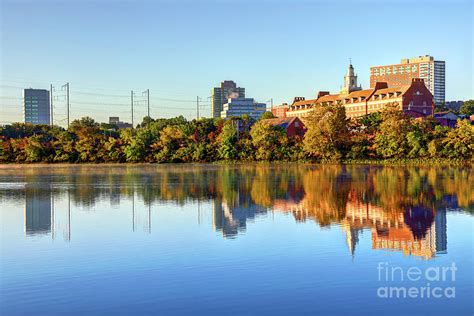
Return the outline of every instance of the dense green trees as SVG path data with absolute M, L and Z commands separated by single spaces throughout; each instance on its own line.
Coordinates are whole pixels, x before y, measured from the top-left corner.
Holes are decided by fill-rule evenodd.
M 429 159 L 472 160 L 474 148 L 474 128 L 468 120 L 459 121 L 455 129 L 440 126 L 432 119 L 415 119 L 394 108 L 389 108 L 381 112 L 350 120 L 346 118 L 345 109 L 340 105 L 319 106 L 304 120 L 307 128 L 304 138 L 288 138 L 283 127 L 272 125 L 267 119 L 261 119 L 256 122 L 248 117 L 236 118 L 226 121 L 219 119 L 204 119 L 188 121 L 182 116 L 169 119 L 154 119 L 147 117 L 135 128 L 116 131 L 87 117 L 73 121 L 68 129 L 55 126 L 24 124 L 18 123 L 0 127 L 0 162 L 135 162 L 208 162 L 221 160 L 228 161 L 327 161 L 379 159 Z
M 474 100 L 469 100 L 464 102 L 460 109 L 460 113 L 462 114 L 469 115 L 473 115 L 474 113 Z
M 467 120 L 458 121 L 456 128 L 449 130 L 446 136 L 442 140 L 443 148 L 441 154 L 448 158 L 457 158 L 472 159 L 474 148 L 474 127 Z
M 262 120 L 276 118 L 273 114 L 273 113 L 269 111 L 265 111 L 267 112 L 264 112 L 260 118 L 260 120 Z
M 220 159 L 227 160 L 232 160 L 237 158 L 238 153 L 237 146 L 238 136 L 238 132 L 232 121 L 228 121 L 223 127 L 221 132 L 218 138 L 218 155 Z

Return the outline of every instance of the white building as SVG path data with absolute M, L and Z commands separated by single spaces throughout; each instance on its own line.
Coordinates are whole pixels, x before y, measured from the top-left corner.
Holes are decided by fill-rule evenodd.
M 266 111 L 266 103 L 258 103 L 252 98 L 229 98 L 227 103 L 223 104 L 223 109 L 221 112 L 221 118 L 227 118 L 241 116 L 245 114 L 255 119 L 259 119 L 262 114 Z

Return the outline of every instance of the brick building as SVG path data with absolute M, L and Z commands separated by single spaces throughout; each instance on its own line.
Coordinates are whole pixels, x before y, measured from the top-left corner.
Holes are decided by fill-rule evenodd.
M 391 87 L 409 85 L 414 78 L 421 78 L 434 97 L 435 104 L 439 105 L 445 102 L 445 61 L 437 61 L 431 56 L 426 55 L 407 59 L 402 59 L 399 64 L 395 64 L 380 66 L 374 66 L 370 68 L 370 87 L 374 88 L 377 82 L 387 82 L 388 86 Z
M 306 131 L 306 129 L 304 125 L 301 120 L 297 117 L 294 117 L 290 118 L 277 118 L 264 120 L 275 126 L 280 126 L 284 128 L 288 137 L 294 137 L 296 136 L 303 137 Z
M 434 108 L 433 97 L 431 93 L 425 85 L 422 79 L 412 79 L 410 84 L 397 87 L 388 87 L 387 83 L 383 82 L 378 82 L 374 88 L 362 90 L 353 91 L 347 94 L 343 93 L 339 94 L 330 94 L 326 91 L 322 91 L 318 93 L 316 98 L 308 100 L 301 97 L 296 97 L 286 114 L 288 117 L 303 117 L 309 114 L 316 105 L 323 105 L 342 104 L 346 109 L 346 115 L 349 117 L 357 117 L 372 113 L 381 111 L 389 105 L 396 105 L 406 113 L 416 117 L 432 115 Z
M 281 118 L 285 118 L 286 116 L 286 112 L 288 111 L 289 107 L 290 106 L 286 103 L 284 103 L 278 106 L 274 106 L 271 110 L 272 114 L 276 117 Z

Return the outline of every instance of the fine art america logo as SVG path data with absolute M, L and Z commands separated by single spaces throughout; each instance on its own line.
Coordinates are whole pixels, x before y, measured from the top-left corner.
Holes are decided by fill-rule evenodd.
M 453 286 L 456 279 L 456 274 L 457 268 L 454 262 L 447 266 L 431 266 L 423 269 L 414 266 L 406 268 L 394 265 L 390 265 L 386 262 L 379 262 L 377 267 L 378 273 L 378 279 L 383 285 L 377 288 L 377 296 L 380 298 L 425 298 L 429 299 L 446 298 L 455 298 L 455 286 Z

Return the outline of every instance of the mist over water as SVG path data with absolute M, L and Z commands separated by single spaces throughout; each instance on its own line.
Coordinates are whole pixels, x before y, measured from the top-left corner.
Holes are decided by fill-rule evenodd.
M 92 314 L 111 313 L 134 314 L 217 314 L 226 313 L 249 314 L 339 313 L 362 314 L 371 312 L 420 314 L 472 313 L 473 281 L 473 242 L 474 182 L 472 170 L 468 168 L 283 164 L 201 165 L 183 164 L 179 165 L 79 165 L 3 166 L 0 170 L 1 263 L 0 312 L 6 314 Z M 381 262 L 404 269 L 414 266 L 424 269 L 455 263 L 458 269 L 455 282 L 456 298 L 419 299 L 407 298 L 388 299 L 377 297 L 377 289 L 384 285 L 377 270 Z M 409 283 L 418 287 L 426 286 L 426 279 Z M 444 285 L 438 281 L 429 286 Z

